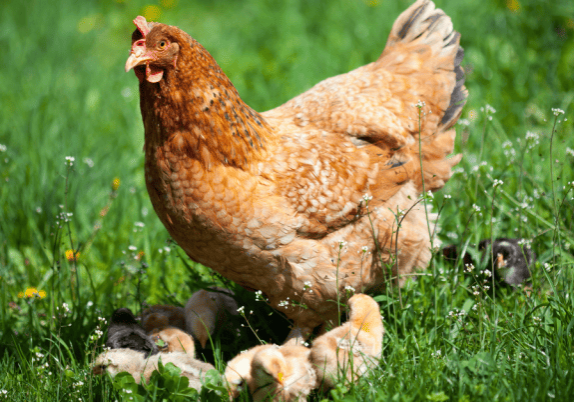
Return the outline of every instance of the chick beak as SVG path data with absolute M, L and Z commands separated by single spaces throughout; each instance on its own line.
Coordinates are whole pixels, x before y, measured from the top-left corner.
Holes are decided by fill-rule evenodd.
M 152 60 L 152 57 L 146 53 L 145 39 L 140 39 L 133 44 L 130 54 L 126 62 L 125 71 L 128 72 L 133 68 L 137 66 L 141 65 Z
M 282 387 L 284 384 L 284 380 L 285 380 L 283 372 L 279 372 L 277 376 L 277 381 Z

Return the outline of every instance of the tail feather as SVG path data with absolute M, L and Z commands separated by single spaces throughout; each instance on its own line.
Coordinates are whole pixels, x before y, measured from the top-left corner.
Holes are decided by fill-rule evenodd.
M 465 76 L 461 65 L 464 55 L 464 49 L 459 46 L 460 34 L 453 29 L 452 21 L 441 9 L 437 9 L 431 0 L 419 0 L 412 5 L 399 16 L 393 25 L 385 51 L 381 57 L 393 51 L 393 47 L 399 43 L 418 43 L 431 46 L 435 49 L 434 56 L 438 59 L 447 59 L 452 63 L 448 67 L 453 69 L 456 77 L 456 83 L 452 91 L 448 106 L 445 110 L 439 125 L 439 130 L 446 130 L 454 125 L 460 114 L 468 96 L 468 92 L 464 86 Z

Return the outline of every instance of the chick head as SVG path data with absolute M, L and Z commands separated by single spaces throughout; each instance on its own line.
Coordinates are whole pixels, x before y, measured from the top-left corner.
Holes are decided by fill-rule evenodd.
M 112 349 L 101 354 L 97 357 L 93 365 L 93 373 L 97 375 L 108 372 L 112 378 L 121 372 L 129 372 L 139 384 L 141 367 L 144 361 L 144 357 L 143 353 L 130 349 Z
M 251 374 L 252 378 L 250 388 L 252 394 L 267 394 L 279 389 L 283 389 L 285 381 L 289 374 L 289 369 L 284 357 L 277 347 L 273 347 L 263 349 L 256 354 L 253 359 L 251 369 Z

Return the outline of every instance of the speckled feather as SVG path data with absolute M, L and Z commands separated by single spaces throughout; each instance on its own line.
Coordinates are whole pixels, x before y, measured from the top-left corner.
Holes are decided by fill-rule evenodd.
M 145 128 L 145 177 L 152 204 L 170 234 L 194 261 L 200 262 L 245 287 L 262 290 L 273 304 L 293 320 L 303 334 L 336 315 L 337 273 L 339 291 L 349 285 L 361 292 L 382 286 L 386 279 L 379 261 L 390 262 L 398 248 L 398 273 L 403 274 L 428 264 L 430 243 L 424 208 L 416 205 L 405 218 L 397 235 L 394 211 L 411 209 L 422 189 L 422 175 L 427 190 L 438 190 L 445 184 L 460 156 L 446 158 L 453 148 L 455 133 L 451 127 L 457 120 L 467 95 L 460 63 L 462 58 L 458 32 L 453 32 L 451 20 L 429 0 L 420 0 L 398 17 L 383 53 L 377 61 L 346 74 L 330 78 L 276 109 L 260 114 L 245 104 L 218 65 L 202 46 L 178 28 L 157 23 L 141 24 L 133 36 L 132 54 L 142 37 L 152 60 L 134 67 L 140 82 L 141 109 Z M 412 105 L 420 100 L 426 102 L 421 130 L 423 169 L 421 174 L 419 156 L 418 109 Z M 307 308 L 277 305 L 288 298 L 303 303 Z M 313 291 L 302 292 L 306 281 L 311 282 Z M 362 198 L 366 193 L 374 196 L 367 206 Z M 373 240 L 371 221 L 375 228 L 378 247 Z M 379 248 L 383 259 L 373 258 Z M 159 71 L 161 80 L 153 83 Z

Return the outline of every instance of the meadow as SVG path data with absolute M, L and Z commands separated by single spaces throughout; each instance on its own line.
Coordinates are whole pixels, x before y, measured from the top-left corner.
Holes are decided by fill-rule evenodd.
M 248 313 L 235 317 L 231 325 L 239 334 L 222 334 L 202 353 L 221 370 L 233 355 L 258 343 L 256 335 L 267 342 L 282 342 L 289 323 L 250 293 L 188 259 L 171 239 L 152 209 L 143 178 L 143 134 L 136 77 L 123 71 L 136 15 L 179 26 L 208 48 L 248 104 L 260 112 L 278 106 L 321 80 L 348 71 L 378 58 L 393 21 L 411 2 L 400 0 L 289 0 L 141 1 L 123 0 L 30 2 L 4 0 L 0 6 L 0 232 L 0 401 L 226 400 L 219 375 L 213 374 L 199 397 L 176 382 L 178 377 L 166 369 L 146 390 L 123 377 L 116 380 L 91 374 L 90 364 L 105 342 L 106 322 L 115 308 L 126 306 L 139 313 L 145 304 L 184 304 L 193 291 L 218 283 L 233 289 Z M 456 151 L 465 155 L 447 186 L 428 200 L 440 214 L 435 256 L 430 266 L 403 287 L 400 300 L 395 290 L 377 296 L 386 329 L 381 365 L 355 383 L 341 382 L 335 389 L 310 397 L 317 401 L 507 401 L 571 400 L 574 393 L 574 256 L 574 2 L 567 0 L 473 0 L 457 2 L 436 1 L 461 33 L 469 99 L 457 128 Z M 516 288 L 497 286 L 490 289 L 478 272 L 488 268 L 485 263 L 466 273 L 462 262 L 444 261 L 438 243 L 466 246 L 471 252 L 480 239 L 499 237 L 524 238 L 537 255 L 530 282 Z

